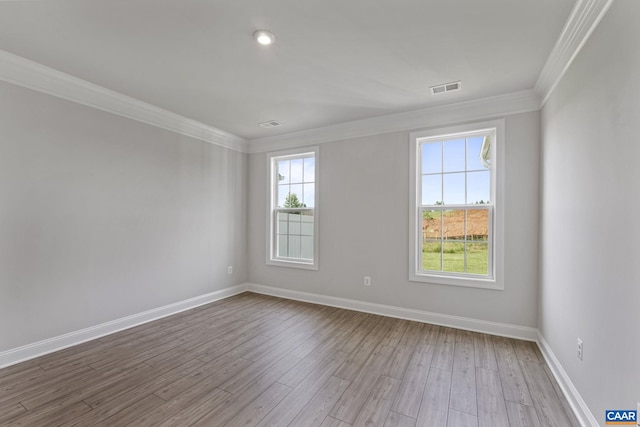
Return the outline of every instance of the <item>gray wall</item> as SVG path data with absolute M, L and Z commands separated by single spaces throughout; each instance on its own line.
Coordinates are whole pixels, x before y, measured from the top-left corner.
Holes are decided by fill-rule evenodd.
M 56 336 L 224 288 L 247 280 L 246 251 L 246 155 L 110 114 L 8 84 L 0 82 L 0 351 Z M 234 275 L 227 275 L 227 265 L 234 265 Z
M 537 257 L 539 181 L 539 112 L 506 116 L 506 204 L 505 221 L 506 230 L 505 291 L 486 290 L 412 282 L 408 281 L 409 131 L 321 144 L 320 148 L 319 271 L 310 271 L 265 265 L 266 207 L 266 153 L 251 154 L 249 161 L 249 280 L 253 283 L 332 296 L 532 327 L 537 327 Z M 364 275 L 372 276 L 372 287 L 363 287 Z
M 543 108 L 542 203 L 541 224 L 540 329 L 598 422 L 603 422 L 604 409 L 635 409 L 640 397 L 640 332 L 640 271 L 638 267 L 640 231 L 638 220 L 640 213 L 639 139 L 640 131 L 640 25 L 640 3 L 636 0 L 616 0 Z M 576 358 L 576 340 L 579 336 L 584 342 L 584 362 Z

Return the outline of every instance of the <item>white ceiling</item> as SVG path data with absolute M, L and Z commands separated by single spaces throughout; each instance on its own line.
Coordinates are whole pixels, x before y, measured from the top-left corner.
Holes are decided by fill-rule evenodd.
M 248 139 L 266 137 L 360 119 L 519 91 L 532 88 L 573 7 L 574 0 L 150 0 L 0 1 L 0 49 Z M 429 95 L 429 86 L 462 79 L 462 91 L 437 96 Z M 268 48 L 258 46 L 251 37 L 254 30 L 264 28 L 276 33 L 276 44 Z M 257 123 L 277 119 L 284 126 L 265 130 Z

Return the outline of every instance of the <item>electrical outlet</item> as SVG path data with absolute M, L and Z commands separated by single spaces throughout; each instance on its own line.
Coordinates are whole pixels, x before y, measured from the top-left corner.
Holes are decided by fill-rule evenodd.
M 367 286 L 371 286 L 371 277 L 369 276 L 364 276 L 364 285 Z
M 582 361 L 583 359 L 583 342 L 579 337 L 577 340 L 577 355 L 578 359 Z
M 227 271 L 230 276 L 233 272 L 233 266 L 228 266 Z

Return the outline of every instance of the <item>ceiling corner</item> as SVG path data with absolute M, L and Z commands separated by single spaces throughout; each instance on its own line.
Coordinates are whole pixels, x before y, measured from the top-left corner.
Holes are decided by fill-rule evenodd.
M 430 107 L 421 109 L 345 122 L 328 126 L 275 136 L 266 137 L 249 140 L 249 153 L 252 154 L 349 139 L 402 131 L 406 131 L 469 121 L 482 120 L 496 117 L 541 110 L 540 96 L 532 89 L 520 91 L 478 99 Z
M 178 133 L 190 137 L 241 152 L 248 153 L 249 149 L 247 140 L 238 136 L 128 96 L 108 89 L 0 49 L 0 80 L 77 103 Z
M 534 88 L 540 97 L 543 106 L 568 68 L 611 5 L 614 0 L 577 0 L 573 9 L 540 74 Z

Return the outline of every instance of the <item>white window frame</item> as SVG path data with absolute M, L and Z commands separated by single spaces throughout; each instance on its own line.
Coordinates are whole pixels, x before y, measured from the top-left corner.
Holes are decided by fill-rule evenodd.
M 266 265 L 294 268 L 313 270 L 318 270 L 319 228 L 319 147 L 315 146 L 313 147 L 304 147 L 268 153 L 266 157 L 267 163 L 267 221 L 266 228 L 267 232 L 266 241 Z M 276 238 L 277 228 L 276 221 L 278 206 L 277 208 L 278 186 L 277 170 L 276 165 L 278 160 L 299 158 L 299 157 L 311 155 L 312 153 L 314 157 L 314 208 L 301 208 L 297 210 L 313 210 L 314 222 L 313 260 L 309 261 L 303 259 L 278 257 L 276 250 Z
M 459 286 L 500 290 L 504 290 L 504 182 L 504 146 L 505 124 L 503 119 L 419 131 L 410 133 L 410 198 L 409 221 L 410 227 L 409 240 L 410 244 L 409 253 L 409 281 Z M 469 135 L 485 131 L 495 131 L 495 141 L 491 141 L 491 180 L 493 200 L 493 213 L 490 217 L 489 231 L 491 240 L 489 258 L 491 275 L 483 276 L 462 273 L 434 272 L 422 270 L 422 220 L 421 199 L 420 148 L 421 140 L 436 138 L 447 139 L 458 136 Z

